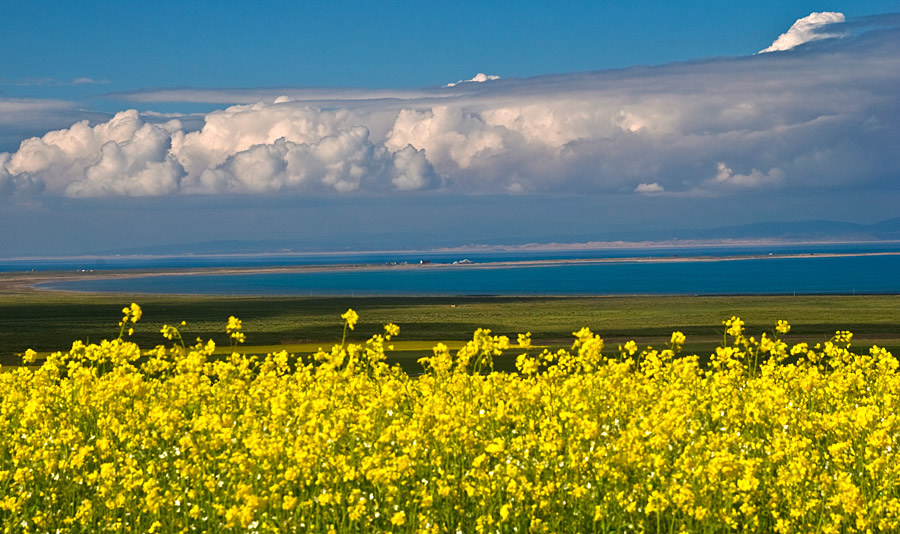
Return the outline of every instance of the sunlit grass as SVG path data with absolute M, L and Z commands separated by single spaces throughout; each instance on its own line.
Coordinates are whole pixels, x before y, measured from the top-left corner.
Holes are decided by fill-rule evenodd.
M 858 342 L 900 350 L 900 295 L 826 296 L 633 297 L 583 297 L 573 298 L 495 297 L 297 298 L 293 297 L 241 298 L 196 296 L 189 297 L 143 296 L 140 301 L 146 314 L 132 339 L 147 349 L 159 343 L 158 331 L 165 322 L 188 322 L 182 333 L 188 341 L 212 339 L 221 347 L 228 344 L 222 325 L 231 314 L 242 318 L 249 344 L 263 346 L 334 343 L 334 310 L 356 309 L 361 316 L 360 331 L 373 331 L 390 321 L 403 326 L 403 341 L 465 340 L 479 327 L 510 336 L 530 330 L 536 343 L 566 345 L 570 342 L 573 325 L 588 326 L 614 345 L 633 339 L 641 346 L 663 344 L 675 328 L 688 335 L 686 349 L 705 356 L 713 351 L 721 339 L 717 325 L 723 316 L 740 315 L 752 330 L 768 328 L 773 317 L 793 317 L 794 333 L 812 342 L 826 341 L 836 329 L 852 329 Z M 90 343 L 109 337 L 109 318 L 118 312 L 124 297 L 113 295 L 37 293 L 20 295 L 0 295 L 0 364 L 11 365 L 21 361 L 14 355 L 30 348 L 43 352 L 67 350 L 75 338 Z

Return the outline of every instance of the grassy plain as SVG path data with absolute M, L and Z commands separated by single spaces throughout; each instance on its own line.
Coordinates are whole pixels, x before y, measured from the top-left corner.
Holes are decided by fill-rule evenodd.
M 750 336 L 772 330 L 776 319 L 786 319 L 794 326 L 787 340 L 815 342 L 828 340 L 836 330 L 851 330 L 855 347 L 885 346 L 895 354 L 900 353 L 900 295 L 856 296 L 725 296 L 503 297 L 224 297 L 85 294 L 50 292 L 0 292 L 0 365 L 18 364 L 18 354 L 29 348 L 44 352 L 67 349 L 75 339 L 92 342 L 116 336 L 122 307 L 134 301 L 141 305 L 145 313 L 132 339 L 146 349 L 165 342 L 158 330 L 165 324 L 188 323 L 181 330 L 187 343 L 197 338 L 214 339 L 221 348 L 229 344 L 223 328 L 230 314 L 242 318 L 248 341 L 242 351 L 263 353 L 282 346 L 290 351 L 304 352 L 314 346 L 328 347 L 341 339 L 341 313 L 352 307 L 360 314 L 360 322 L 349 339 L 359 342 L 380 331 L 390 321 L 402 327 L 393 359 L 409 370 L 417 369 L 416 359 L 429 352 L 431 344 L 442 341 L 457 347 L 481 327 L 514 339 L 517 333 L 531 332 L 536 345 L 570 346 L 573 331 L 586 325 L 602 336 L 610 348 L 633 338 L 641 346 L 663 347 L 673 330 L 680 330 L 688 336 L 684 351 L 706 355 L 722 340 L 722 320 L 737 314 L 744 319 Z M 498 361 L 498 368 L 510 367 Z

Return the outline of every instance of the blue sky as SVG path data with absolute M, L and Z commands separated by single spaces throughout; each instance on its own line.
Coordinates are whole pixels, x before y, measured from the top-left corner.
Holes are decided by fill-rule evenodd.
M 850 17 L 899 11 L 900 1 L 826 1 L 562 2 L 313 2 L 275 1 L 262 3 L 218 2 L 61 2 L 57 1 L 4 1 L 2 77 L 7 83 L 2 90 L 10 96 L 77 95 L 101 96 L 107 92 L 164 87 L 261 87 L 284 86 L 389 88 L 416 88 L 441 85 L 482 72 L 515 77 L 651 65 L 710 57 L 750 55 L 771 42 L 795 20 L 815 11 L 839 11 Z M 45 81 L 68 82 L 82 78 L 105 82 L 101 88 L 16 87 L 9 84 Z
M 240 3 L 202 2 L 11 2 L 5 2 L 0 25 L 0 195 L 1 255 L 84 253 L 136 246 L 223 239 L 306 239 L 323 247 L 369 246 L 392 247 L 513 240 L 569 240 L 677 225 L 696 228 L 777 220 L 833 219 L 868 223 L 898 215 L 900 163 L 892 153 L 900 139 L 897 93 L 900 88 L 900 1 L 840 2 L 517 2 Z M 757 55 L 787 31 L 790 37 L 781 50 Z M 139 214 L 140 221 L 110 224 L 125 213 Z M 812 13 L 829 13 L 794 27 Z

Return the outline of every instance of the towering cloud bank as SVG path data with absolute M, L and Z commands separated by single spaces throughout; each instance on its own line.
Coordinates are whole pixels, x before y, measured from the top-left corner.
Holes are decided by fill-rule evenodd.
M 894 154 L 900 139 L 900 103 L 895 96 L 900 84 L 900 37 L 896 26 L 882 24 L 877 32 L 860 32 L 839 41 L 836 46 L 816 46 L 844 16 L 837 13 L 816 13 L 799 20 L 768 49 L 787 52 L 612 71 L 550 76 L 519 80 L 480 75 L 468 83 L 417 91 L 367 93 L 359 91 L 337 93 L 326 103 L 322 91 L 304 98 L 302 93 L 234 106 L 207 114 L 200 129 L 129 110 L 92 125 L 85 121 L 23 141 L 16 152 L 0 154 L 0 194 L 46 194 L 79 197 L 90 196 L 304 192 L 321 194 L 380 193 L 435 189 L 454 192 L 609 192 L 640 195 L 702 196 L 724 195 L 752 189 L 878 187 L 896 180 L 900 166 Z M 143 102 L 154 99 L 153 92 L 141 93 Z M 172 99 L 173 90 L 156 96 Z
M 391 151 L 370 141 L 368 129 L 345 112 L 324 112 L 297 105 L 260 103 L 252 106 L 237 106 L 209 114 L 201 131 L 185 132 L 178 120 L 155 124 L 144 121 L 135 110 L 122 111 L 107 122 L 91 127 L 85 120 L 68 128 L 24 141 L 17 153 L 3 155 L 3 170 L 8 190 L 13 186 L 44 190 L 48 193 L 79 197 L 119 195 L 136 196 L 161 195 L 180 191 L 190 193 L 266 193 L 292 189 L 345 192 L 366 188 L 392 187 L 401 190 L 433 187 L 437 178 L 421 151 L 406 145 Z

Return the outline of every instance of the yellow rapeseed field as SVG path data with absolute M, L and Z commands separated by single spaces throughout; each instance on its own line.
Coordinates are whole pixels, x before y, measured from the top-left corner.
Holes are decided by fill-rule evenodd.
M 587 328 L 576 331 L 571 349 L 555 351 L 531 347 L 528 333 L 513 341 L 481 329 L 455 354 L 439 343 L 423 362 L 424 374 L 412 377 L 387 364 L 384 356 L 400 329 L 392 323 L 363 343 L 354 343 L 357 313 L 346 311 L 342 343 L 305 357 L 273 352 L 264 358 L 242 355 L 236 348 L 244 339 L 241 321 L 231 316 L 225 325 L 235 349 L 227 359 L 214 358 L 212 341 L 186 345 L 175 325 L 162 328 L 166 344 L 144 351 L 127 339 L 142 315 L 139 305 L 124 308 L 119 338 L 97 344 L 74 343 L 70 351 L 52 354 L 40 364 L 0 372 L 0 523 L 4 532 L 75 533 L 128 532 L 179 533 L 431 532 L 435 533 L 666 532 L 714 533 L 900 532 L 900 476 L 897 359 L 879 347 L 854 353 L 849 332 L 837 332 L 829 342 L 786 344 L 791 326 L 779 320 L 770 332 L 750 336 L 737 316 L 723 322 L 723 342 L 706 364 L 680 352 L 685 336 L 675 331 L 668 346 L 656 350 L 629 343 L 611 349 Z M 518 373 L 492 373 L 494 360 L 515 358 Z

